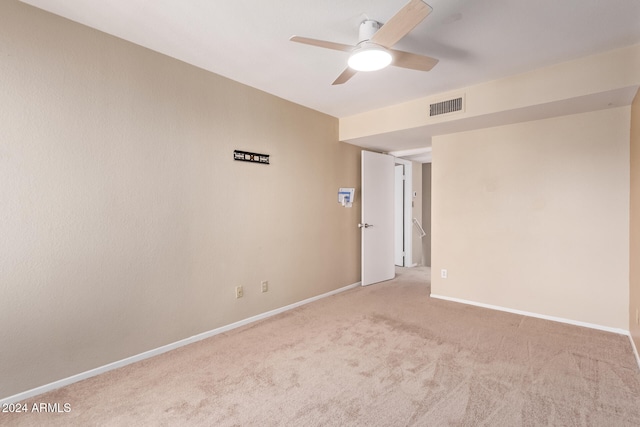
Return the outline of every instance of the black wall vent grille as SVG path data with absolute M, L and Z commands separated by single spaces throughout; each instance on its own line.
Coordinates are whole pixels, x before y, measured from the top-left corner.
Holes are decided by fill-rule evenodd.
M 452 99 L 436 103 L 430 104 L 430 109 L 429 116 L 431 117 L 439 115 L 446 114 L 454 112 L 461 111 L 463 107 L 463 97 Z

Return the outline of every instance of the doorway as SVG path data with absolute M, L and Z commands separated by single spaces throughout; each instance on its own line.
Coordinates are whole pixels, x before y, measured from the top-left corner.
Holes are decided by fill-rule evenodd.
M 395 158 L 394 189 L 394 262 L 396 266 L 407 267 L 414 266 L 413 262 L 412 239 L 412 204 L 413 200 L 412 191 L 412 178 L 413 174 L 411 161 Z

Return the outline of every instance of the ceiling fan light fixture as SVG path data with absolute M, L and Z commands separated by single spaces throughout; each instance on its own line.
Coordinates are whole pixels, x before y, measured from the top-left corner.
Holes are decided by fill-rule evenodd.
M 370 43 L 365 42 L 353 51 L 348 60 L 348 66 L 353 69 L 359 71 L 375 71 L 386 67 L 392 63 L 392 55 L 388 50 L 381 46 L 368 42 Z

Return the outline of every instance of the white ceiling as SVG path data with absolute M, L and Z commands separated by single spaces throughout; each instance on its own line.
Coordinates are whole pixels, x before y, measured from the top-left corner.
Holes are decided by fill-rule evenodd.
M 629 45 L 640 43 L 640 0 L 427 0 L 434 11 L 394 48 L 439 58 L 439 64 L 429 73 L 392 67 L 372 73 L 360 73 L 343 85 L 331 86 L 332 82 L 346 67 L 347 53 L 289 42 L 289 36 L 297 35 L 349 44 L 357 43 L 359 23 L 366 17 L 384 23 L 409 0 L 33 0 L 22 0 L 27 3 L 275 95 L 336 117 L 343 117 L 458 88 Z

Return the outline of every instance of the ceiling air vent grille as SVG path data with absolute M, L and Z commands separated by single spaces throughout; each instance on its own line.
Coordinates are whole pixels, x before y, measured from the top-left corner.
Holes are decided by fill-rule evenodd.
M 431 117 L 455 112 L 462 111 L 463 107 L 463 97 L 458 97 L 458 98 L 447 100 L 441 102 L 430 104 L 430 109 L 429 116 Z

